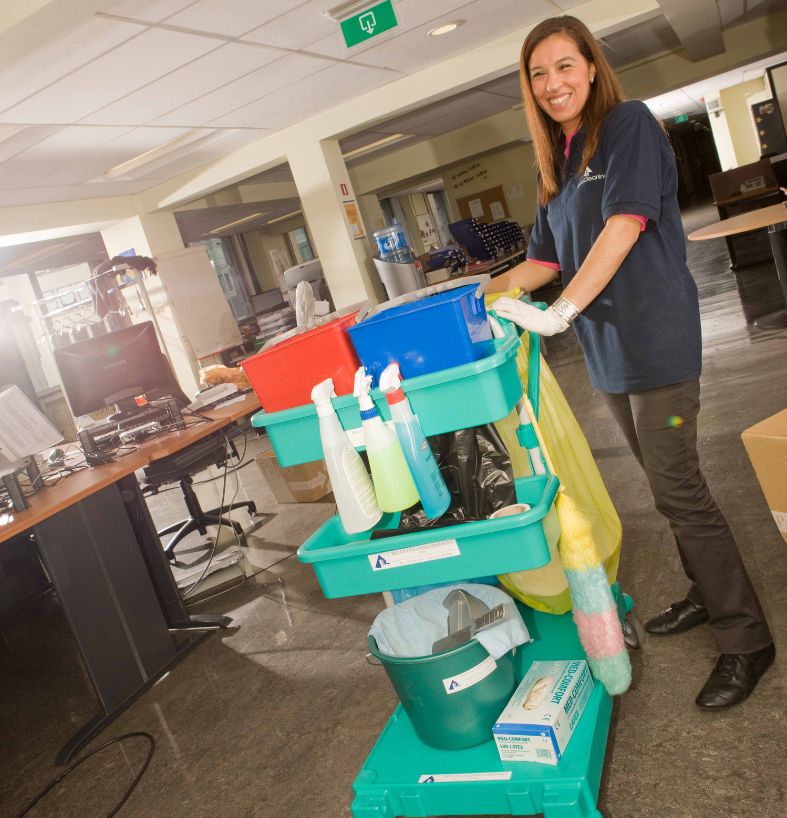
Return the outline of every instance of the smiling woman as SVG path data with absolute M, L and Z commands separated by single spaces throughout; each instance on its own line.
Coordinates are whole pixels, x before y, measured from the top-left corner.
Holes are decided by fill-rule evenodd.
M 541 177 L 539 192 L 542 205 L 556 195 L 560 187 L 559 175 L 563 157 L 555 149 L 563 137 L 573 135 L 583 123 L 587 134 L 580 167 L 582 172 L 597 146 L 601 127 L 610 110 L 625 99 L 621 86 L 594 38 L 575 36 L 570 17 L 548 19 L 538 26 L 539 37 L 530 36 L 521 49 L 520 80 L 526 114 L 532 135 Z
M 670 524 L 689 583 L 686 598 L 648 621 L 645 629 L 659 635 L 675 634 L 708 622 L 722 656 L 695 701 L 702 709 L 719 710 L 744 701 L 773 661 L 775 652 L 768 626 L 729 527 L 711 495 L 699 465 L 697 438 L 702 351 L 697 287 L 686 263 L 685 241 L 677 197 L 677 168 L 667 134 L 642 102 L 624 100 L 618 80 L 588 28 L 576 18 L 567 16 L 544 20 L 531 31 L 521 50 L 520 78 L 524 104 L 539 169 L 537 213 L 528 248 L 528 260 L 494 280 L 488 291 L 504 291 L 519 287 L 529 291 L 548 282 L 559 269 L 565 290 L 547 311 L 503 296 L 494 303 L 495 312 L 530 331 L 549 336 L 567 330 L 572 322 L 583 351 L 593 387 L 599 391 L 648 478 L 656 506 Z

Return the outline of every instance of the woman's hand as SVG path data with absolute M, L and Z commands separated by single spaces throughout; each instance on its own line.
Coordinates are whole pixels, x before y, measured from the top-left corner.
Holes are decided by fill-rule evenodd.
M 544 311 L 521 301 L 505 297 L 497 299 L 491 307 L 498 315 L 511 321 L 524 329 L 543 336 L 551 336 L 564 331 L 569 327 L 569 323 L 555 311 L 551 307 Z

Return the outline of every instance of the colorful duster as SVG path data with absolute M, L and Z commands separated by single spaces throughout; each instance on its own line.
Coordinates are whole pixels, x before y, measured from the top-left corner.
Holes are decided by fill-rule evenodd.
M 610 695 L 623 694 L 631 684 L 631 669 L 616 605 L 611 593 L 606 573 L 597 553 L 588 519 L 572 498 L 562 491 L 556 499 L 556 510 L 560 521 L 562 534 L 559 545 L 559 553 L 567 579 L 573 605 L 573 615 L 593 676 L 602 683 Z

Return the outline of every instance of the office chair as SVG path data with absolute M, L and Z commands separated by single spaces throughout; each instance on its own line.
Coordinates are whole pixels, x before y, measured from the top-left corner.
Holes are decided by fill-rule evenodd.
M 207 525 L 231 526 L 237 535 L 243 536 L 243 528 L 239 523 L 223 515 L 238 508 L 247 508 L 250 516 L 257 516 L 256 504 L 252 501 L 240 501 L 226 504 L 222 507 L 203 511 L 193 487 L 193 475 L 212 465 L 222 467 L 231 456 L 239 460 L 237 451 L 229 438 L 232 434 L 231 428 L 209 436 L 172 455 L 154 461 L 144 468 L 145 480 L 142 494 L 156 494 L 163 485 L 179 482 L 189 516 L 158 531 L 160 537 L 176 532 L 163 548 L 170 561 L 176 562 L 174 550 L 178 543 L 194 531 L 207 535 Z M 227 442 L 232 454 L 227 453 Z M 242 430 L 237 429 L 236 435 Z

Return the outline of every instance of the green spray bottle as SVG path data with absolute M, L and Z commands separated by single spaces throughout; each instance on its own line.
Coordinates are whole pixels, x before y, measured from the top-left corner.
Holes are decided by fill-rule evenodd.
M 365 368 L 361 366 L 356 373 L 355 378 L 354 395 L 358 398 L 366 449 L 371 470 L 371 474 L 379 507 L 386 512 L 394 512 L 406 509 L 419 502 L 419 495 L 395 432 L 384 424 L 369 394 L 372 378 L 366 374 Z

